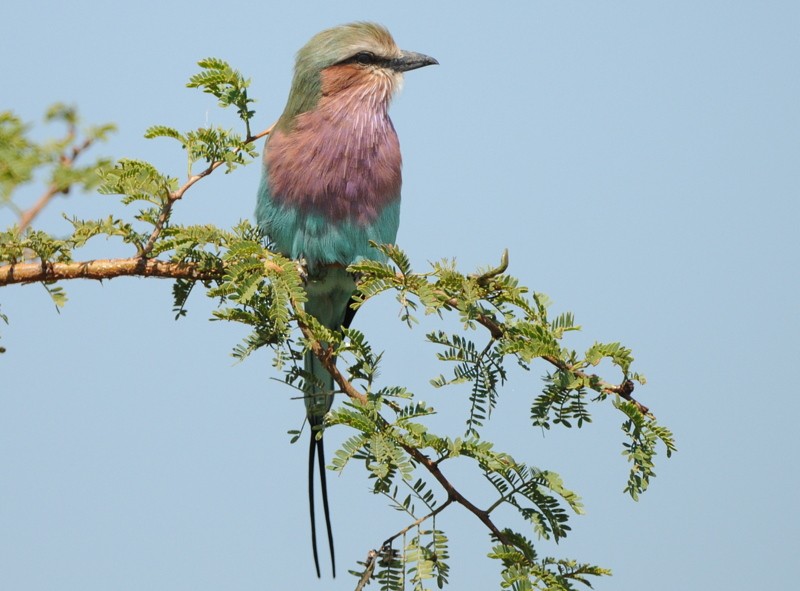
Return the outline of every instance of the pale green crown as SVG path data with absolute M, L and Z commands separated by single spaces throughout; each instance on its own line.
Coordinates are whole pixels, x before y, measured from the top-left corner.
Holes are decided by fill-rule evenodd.
M 384 27 L 374 23 L 358 22 L 327 29 L 317 34 L 303 47 L 297 53 L 294 76 L 287 104 L 279 123 L 280 127 L 291 128 L 294 117 L 314 108 L 321 97 L 321 71 L 353 56 L 360 52 L 370 52 L 375 55 L 389 59 L 398 57 L 401 53 L 388 30 Z

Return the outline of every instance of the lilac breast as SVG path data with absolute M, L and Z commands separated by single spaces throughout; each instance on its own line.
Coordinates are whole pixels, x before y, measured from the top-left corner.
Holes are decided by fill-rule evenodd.
M 298 209 L 306 214 L 317 214 L 333 222 L 346 220 L 365 226 L 375 221 L 385 206 L 400 196 L 402 162 L 398 139 L 384 106 L 361 102 L 323 99 L 317 109 L 298 115 L 290 132 L 277 131 L 270 137 L 265 154 L 265 161 L 269 176 L 270 193 L 275 203 Z

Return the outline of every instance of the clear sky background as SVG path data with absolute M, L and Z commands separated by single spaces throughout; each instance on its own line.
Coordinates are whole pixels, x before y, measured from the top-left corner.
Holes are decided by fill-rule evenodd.
M 355 20 L 375 20 L 389 27 L 401 47 L 434 55 L 442 65 L 409 73 L 391 112 L 404 152 L 403 212 L 399 239 L 418 270 L 442 257 L 456 257 L 464 271 L 495 263 L 508 247 L 513 275 L 554 300 L 553 311 L 573 311 L 584 330 L 571 341 L 580 350 L 595 340 L 621 341 L 634 349 L 636 368 L 650 379 L 636 394 L 676 435 L 680 453 L 657 467 L 658 477 L 638 504 L 622 493 L 627 471 L 621 451 L 620 418 L 608 404 L 598 409 L 595 422 L 582 431 L 542 433 L 529 427 L 528 410 L 546 366 L 513 375 L 486 435 L 524 462 L 558 471 L 584 499 L 588 515 L 573 519 L 573 534 L 557 546 L 543 542 L 540 553 L 593 562 L 613 569 L 614 577 L 596 582 L 597 590 L 790 589 L 798 540 L 798 372 L 800 205 L 800 4 L 791 0 L 634 2 L 630 1 L 466 2 L 255 2 L 29 2 L 5 5 L 0 43 L 0 105 L 35 123 L 38 138 L 58 132 L 39 123 L 46 106 L 57 100 L 76 104 L 89 123 L 116 122 L 120 131 L 95 154 L 148 159 L 175 177 L 184 174 L 184 157 L 170 141 L 142 139 L 152 123 L 190 129 L 206 124 L 235 125 L 211 97 L 184 87 L 199 58 L 221 56 L 251 78 L 258 130 L 280 115 L 288 90 L 295 51 L 320 29 Z M 305 489 L 306 444 L 291 446 L 286 431 L 302 424 L 303 405 L 276 381 L 267 350 L 236 366 L 228 353 L 244 334 L 240 328 L 208 322 L 210 306 L 200 293 L 191 299 L 188 319 L 173 321 L 169 281 L 121 279 L 64 284 L 71 299 L 59 316 L 38 285 L 0 289 L 0 301 L 12 324 L 0 328 L 6 352 L 0 359 L 0 590 L 353 589 L 347 569 L 404 524 L 354 468 L 329 480 L 340 577 L 315 579 L 310 552 Z M 423 337 L 435 320 L 411 332 L 396 320 L 396 304 L 389 298 L 371 303 L 355 321 L 385 353 L 384 384 L 407 384 L 442 412 L 437 423 L 458 436 L 465 416 L 462 391 L 431 391 L 426 381 L 441 371 Z M 175 211 L 176 222 L 231 225 L 252 215 L 260 170 L 257 164 L 228 175 L 216 174 L 193 189 Z M 452 589 L 497 589 L 499 566 L 484 557 L 490 546 L 486 530 L 468 512 L 454 507 L 438 523 L 452 538 Z M 54 202 L 36 225 L 57 233 L 68 231 L 60 211 L 85 217 L 124 213 L 111 197 L 74 195 Z M 121 244 L 99 241 L 86 250 L 86 258 L 130 255 Z M 454 467 L 453 478 L 487 498 L 485 484 Z M 39 185 L 22 195 L 31 202 L 42 190 Z M 330 431 L 328 449 L 345 434 Z

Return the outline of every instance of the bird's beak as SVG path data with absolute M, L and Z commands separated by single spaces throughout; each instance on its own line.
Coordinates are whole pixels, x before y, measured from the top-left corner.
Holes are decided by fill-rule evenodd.
M 434 58 L 424 54 L 410 51 L 401 51 L 400 57 L 391 60 L 388 65 L 392 69 L 398 72 L 404 72 L 420 68 L 431 65 L 437 65 L 440 63 Z

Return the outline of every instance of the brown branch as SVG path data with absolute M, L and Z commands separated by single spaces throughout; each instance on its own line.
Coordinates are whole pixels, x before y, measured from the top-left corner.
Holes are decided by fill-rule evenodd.
M 0 286 L 4 285 L 37 282 L 49 282 L 73 279 L 88 279 L 101 280 L 124 276 L 133 276 L 196 280 L 200 281 L 222 278 L 222 269 L 217 270 L 201 269 L 198 264 L 167 261 L 134 257 L 122 259 L 106 259 L 78 262 L 59 263 L 55 262 L 38 262 L 13 264 L 0 266 Z
M 151 252 L 164 227 L 170 216 L 174 202 L 182 198 L 186 191 L 197 182 L 210 174 L 225 162 L 216 160 L 200 173 L 193 175 L 178 189 L 169 193 L 159 215 L 157 222 L 146 243 L 137 253 L 138 257 L 144 257 Z M 57 194 L 67 192 L 68 188 L 60 188 L 52 183 L 47 189 L 31 207 L 20 214 L 18 225 L 18 232 L 21 236 L 24 231 Z M 97 138 L 87 138 L 81 144 L 72 146 L 69 155 L 63 154 L 59 158 L 61 166 L 68 168 L 72 167 L 77 158 L 95 142 Z M 254 142 L 268 135 L 273 130 L 275 123 L 265 130 L 253 136 L 249 135 L 249 126 L 248 130 L 248 136 L 245 140 L 245 144 Z M 75 131 L 72 127 L 67 137 L 68 141 L 75 135 Z
M 19 220 L 17 228 L 20 235 L 22 234 L 27 227 L 31 224 L 33 220 L 50 201 L 53 197 L 62 191 L 54 185 L 50 185 L 48 188 L 31 207 L 20 214 Z
M 396 442 L 419 464 L 429 471 L 445 490 L 448 496 L 447 504 L 457 502 L 471 512 L 503 543 L 509 545 L 508 541 L 504 535 L 491 520 L 488 512 L 480 509 L 463 496 L 442 473 L 437 462 L 430 459 L 418 449 L 410 446 L 400 441 Z M 345 394 L 352 399 L 364 404 L 367 402 L 367 396 L 354 387 L 350 381 L 337 369 L 335 362 L 335 356 L 330 348 L 323 346 L 316 338 L 310 328 L 298 319 L 298 324 L 305 337 L 309 341 L 311 350 L 317 357 Z M 290 301 L 297 317 L 299 310 L 299 304 L 293 300 Z M 390 424 L 386 419 L 378 415 L 383 427 L 388 428 Z
M 447 479 L 441 471 L 437 462 L 430 459 L 418 449 L 409 446 L 401 442 L 397 443 L 413 458 L 421 465 L 427 469 L 430 473 L 440 484 L 448 494 L 448 501 L 451 500 L 461 505 L 476 516 L 497 538 L 502 543 L 506 545 L 513 545 L 492 521 L 487 511 L 479 509 L 458 491 Z
M 389 554 L 390 560 L 394 551 L 391 547 L 392 541 L 405 534 L 413 528 L 419 525 L 425 521 L 436 516 L 454 501 L 449 497 L 444 503 L 430 513 L 417 519 L 412 523 L 395 534 L 386 539 L 382 544 L 380 552 L 371 548 L 364 563 L 365 568 L 359 577 L 359 581 L 354 591 L 362 591 L 372 578 L 376 564 L 380 557 Z
M 379 553 L 373 549 L 368 552 L 367 558 L 364 563 L 365 569 L 360 576 L 356 587 L 354 591 L 362 591 L 364 588 L 370 581 L 375 568 Z
M 617 385 L 609 383 L 603 380 L 596 374 L 589 374 L 573 368 L 556 357 L 545 355 L 541 357 L 559 369 L 570 372 L 576 376 L 597 384 L 602 392 L 618 394 L 626 400 L 634 404 L 643 415 L 653 416 L 648 407 L 633 398 L 631 394 L 634 390 L 634 382 L 628 379 Z M 475 320 L 487 329 L 493 339 L 497 340 L 503 337 L 505 331 L 503 325 L 490 316 L 480 313 Z M 454 297 L 449 297 L 443 292 L 437 292 L 443 297 L 442 301 L 446 305 L 455 309 L 459 309 L 459 301 Z M 498 274 L 496 268 L 477 278 L 477 279 Z M 505 252 L 501 265 L 498 269 L 504 269 L 507 265 L 507 252 Z
M 298 316 L 300 309 L 299 305 L 293 299 L 291 303 L 298 318 L 298 325 L 301 331 L 310 344 L 310 349 L 314 354 L 322 363 L 325 368 L 331 375 L 336 383 L 341 387 L 343 392 L 350 398 L 362 404 L 366 404 L 368 399 L 366 395 L 354 387 L 350 381 L 346 379 L 338 369 L 335 363 L 335 357 L 331 349 L 323 346 L 316 338 L 311 330 Z
M 265 130 L 253 136 L 248 135 L 245 141 L 247 143 L 251 143 L 268 135 L 272 132 L 277 122 L 269 127 Z
M 10 264 L 0 266 L 0 286 L 38 282 L 50 282 L 63 280 L 84 279 L 103 280 L 126 276 L 150 277 L 202 281 L 221 279 L 224 274 L 224 268 L 212 269 L 202 269 L 198 263 L 168 261 L 138 257 L 115 259 L 103 259 L 75 262 L 37 262 Z M 263 263 L 269 270 L 280 273 L 284 271 L 282 267 L 268 260 Z
M 152 250 L 171 214 L 172 207 L 177 200 L 181 199 L 187 190 L 197 182 L 211 173 L 224 163 L 223 161 L 216 161 L 211 163 L 208 167 L 199 173 L 190 177 L 185 184 L 176 190 L 167 194 L 166 199 L 162 207 L 155 225 L 145 245 L 141 248 L 137 254 L 141 257 L 147 256 Z
M 621 384 L 616 385 L 603 381 L 600 377 L 595 374 L 588 374 L 580 370 L 575 369 L 563 361 L 548 355 L 541 357 L 563 371 L 569 372 L 578 377 L 597 384 L 601 392 L 617 394 L 624 399 L 634 404 L 643 415 L 653 417 L 648 407 L 644 405 L 632 397 L 635 386 L 633 381 L 629 379 L 624 380 Z
M 60 193 L 66 193 L 66 189 L 57 187 L 55 184 L 51 184 L 47 189 L 31 207 L 20 214 L 17 229 L 20 236 L 24 231 L 55 196 Z M 71 168 L 75 161 L 81 153 L 87 150 L 96 141 L 92 138 L 87 138 L 83 143 L 72 147 L 70 156 L 62 154 L 60 158 L 60 163 L 62 167 Z M 74 136 L 74 130 L 69 134 Z
M 170 217 L 172 208 L 175 202 L 181 199 L 188 189 L 192 187 L 195 183 L 209 175 L 226 162 L 223 161 L 214 161 L 205 169 L 197 174 L 190 176 L 182 186 L 168 194 L 160 212 L 159 217 L 145 245 L 141 248 L 137 254 L 140 257 L 145 257 L 152 251 L 166 224 Z M 270 133 L 276 124 L 274 124 L 264 131 L 259 133 L 254 136 L 248 136 L 244 142 L 246 144 L 254 142 Z
M 608 383 L 595 374 L 588 374 L 580 370 L 576 370 L 557 358 L 545 354 L 542 358 L 559 369 L 570 372 L 578 377 L 586 379 L 597 384 L 602 392 L 618 394 L 626 400 L 634 404 L 643 415 L 652 415 L 648 407 L 633 398 L 631 394 L 634 390 L 634 382 L 628 379 L 618 385 Z M 504 327 L 489 316 L 481 314 L 475 320 L 489 331 L 492 338 L 496 340 L 502 338 L 504 334 Z M 444 300 L 444 304 L 459 310 L 458 300 L 453 297 Z
M 89 261 L 64 263 L 42 262 L 20 263 L 0 266 L 0 286 L 14 284 L 77 279 L 90 279 L 101 280 L 124 276 L 134 276 L 197 280 L 211 280 L 222 278 L 222 270 L 200 269 L 197 264 L 186 262 L 182 263 L 137 257 L 122 259 L 104 259 Z M 597 384 L 603 392 L 614 393 L 634 404 L 643 415 L 653 416 L 647 407 L 633 398 L 634 383 L 629 379 L 617 386 L 601 380 L 599 376 L 574 369 L 555 357 L 544 355 L 543 359 L 556 367 Z M 299 321 L 300 330 L 312 344 L 311 349 L 317 355 L 347 396 L 362 403 L 367 401 L 366 396 L 353 387 L 337 369 L 333 355 L 318 343 L 307 326 Z M 503 327 L 487 315 L 481 315 L 475 320 L 489 330 L 493 338 L 498 339 L 503 336 Z M 268 261 L 264 264 L 274 271 L 281 272 L 281 267 Z M 444 303 L 458 309 L 457 299 L 451 298 Z M 296 314 L 300 306 L 293 302 Z
M 493 339 L 498 339 L 502 338 L 504 334 L 504 330 L 502 326 L 489 316 L 480 313 L 476 319 L 477 322 L 488 329 Z M 459 302 L 454 296 L 443 300 L 444 304 L 455 309 L 459 310 Z
M 615 393 L 624 399 L 634 404 L 642 414 L 654 418 L 654 415 L 650 412 L 649 408 L 632 397 L 631 394 L 634 390 L 634 381 L 627 379 L 618 386 L 614 386 L 606 390 L 609 392 Z
M 458 491 L 442 473 L 437 462 L 430 459 L 418 449 L 410 446 L 400 441 L 396 442 L 419 464 L 429 471 L 445 490 L 448 496 L 446 505 L 455 502 L 463 506 L 477 517 L 502 543 L 509 545 L 508 541 L 504 535 L 491 520 L 487 511 L 479 509 Z M 330 349 L 325 348 L 316 340 L 308 327 L 300 323 L 301 329 L 311 344 L 311 350 L 320 360 L 325 368 L 333 377 L 335 381 L 350 398 L 366 404 L 367 399 L 366 395 L 358 391 L 336 368 L 334 357 Z M 381 418 L 384 427 L 389 427 L 389 422 Z
M 490 510 L 480 509 L 460 493 L 444 475 L 440 469 L 438 461 L 432 460 L 419 449 L 396 440 L 398 445 L 435 478 L 448 494 L 448 499 L 444 506 L 454 502 L 463 506 L 480 520 L 503 545 L 514 546 L 513 542 L 495 525 L 490 516 Z M 367 396 L 360 392 L 338 371 L 332 350 L 323 346 L 314 336 L 311 330 L 299 320 L 300 328 L 310 343 L 311 350 L 320 360 L 325 368 L 329 372 L 345 394 L 352 399 L 365 404 Z M 603 391 L 616 393 L 635 404 L 642 413 L 648 415 L 648 409 L 633 399 L 630 395 L 633 390 L 633 382 L 628 380 L 617 386 L 605 382 L 595 375 L 589 375 L 573 369 L 557 358 L 545 355 L 544 359 L 559 368 L 573 373 L 578 376 L 589 378 L 599 384 Z M 476 320 L 488 329 L 495 339 L 501 338 L 504 334 L 503 326 L 487 315 L 480 315 Z M 458 301 L 455 297 L 445 298 L 444 303 L 458 310 Z M 383 428 L 389 427 L 389 423 L 379 415 Z M 296 314 L 300 309 L 296 302 L 291 301 Z M 507 265 L 507 256 L 501 262 L 501 269 Z M 399 535 L 409 530 L 402 530 Z M 386 541 L 394 539 L 396 535 Z M 408 527 L 413 527 L 416 523 Z
M 563 371 L 568 371 L 578 377 L 586 379 L 599 387 L 601 392 L 617 394 L 626 400 L 634 404 L 643 415 L 653 417 L 648 407 L 634 399 L 631 394 L 634 390 L 634 383 L 629 378 L 618 385 L 608 383 L 595 374 L 589 374 L 573 368 L 568 364 L 553 356 L 543 355 L 543 359 Z M 476 281 L 480 286 L 485 287 L 491 278 L 498 276 L 507 270 L 509 262 L 508 249 L 502 253 L 500 264 L 496 267 L 488 270 L 480 275 L 470 275 L 469 278 Z M 487 329 L 494 340 L 500 340 L 505 335 L 505 328 L 503 324 L 496 321 L 492 316 L 484 314 L 478 314 L 474 320 Z M 444 305 L 457 310 L 463 311 L 460 307 L 458 299 L 441 290 L 433 290 Z M 406 284 L 404 275 L 398 272 L 396 278 L 402 285 Z
M 406 533 L 415 527 L 427 520 L 434 517 L 444 510 L 448 506 L 454 502 L 455 498 L 450 497 L 441 505 L 430 513 L 419 518 L 395 534 L 385 540 L 382 545 L 384 548 L 390 545 L 393 540 Z

